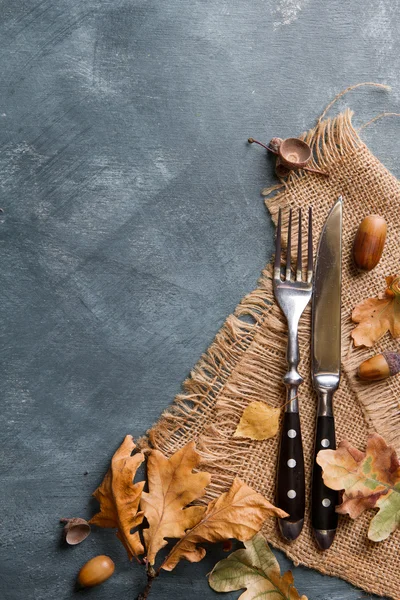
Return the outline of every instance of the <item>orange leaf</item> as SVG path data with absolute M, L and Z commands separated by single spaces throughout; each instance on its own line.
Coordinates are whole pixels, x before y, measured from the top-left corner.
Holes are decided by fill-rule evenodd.
M 131 530 L 141 524 L 143 520 L 143 512 L 138 512 L 140 498 L 145 482 L 133 483 L 137 469 L 144 460 L 144 456 L 141 452 L 131 455 L 136 446 L 133 441 L 132 436 L 128 435 L 114 455 L 111 462 L 111 466 L 102 483 L 96 490 L 93 495 L 100 503 L 100 511 L 91 519 L 89 523 L 105 528 L 116 528 L 118 536 L 127 551 L 129 558 L 143 554 L 144 550 L 138 532 L 131 534 Z
M 352 320 L 359 325 L 351 333 L 355 346 L 365 346 L 370 347 L 388 331 L 395 338 L 400 337 L 400 278 L 396 276 L 386 277 L 387 287 L 383 298 L 368 298 L 359 303 L 354 309 L 352 315 Z
M 192 528 L 201 518 L 206 509 L 202 506 L 196 506 L 186 507 L 190 503 L 204 495 L 205 487 L 209 484 L 211 477 L 207 472 L 192 473 L 193 469 L 200 465 L 200 455 L 195 451 L 195 442 L 191 442 L 176 452 L 168 460 L 159 450 L 152 450 L 147 461 L 147 466 L 149 493 L 143 492 L 140 505 L 149 524 L 149 528 L 143 530 L 143 534 L 147 551 L 147 561 L 153 566 L 157 552 L 167 544 L 166 538 L 179 538 L 183 536 L 186 530 Z
M 272 516 L 284 517 L 289 515 L 280 509 L 275 507 L 260 494 L 236 477 L 230 490 L 211 502 L 204 513 L 202 519 L 176 543 L 162 565 L 163 570 L 171 571 L 182 558 L 186 558 L 189 562 L 199 562 L 206 554 L 205 549 L 197 545 L 209 542 L 218 542 L 232 538 L 244 541 L 250 540 L 261 528 L 267 517 Z
M 337 450 L 321 450 L 317 456 L 317 463 L 322 467 L 324 483 L 333 490 L 344 490 L 342 504 L 336 508 L 338 513 L 347 514 L 354 519 L 369 508 L 379 508 L 379 512 L 372 518 L 367 536 L 374 541 L 379 541 L 388 537 L 390 533 L 400 526 L 400 464 L 395 451 L 392 447 L 388 446 L 381 436 L 375 434 L 369 437 L 365 453 L 361 452 L 346 441 L 340 443 Z

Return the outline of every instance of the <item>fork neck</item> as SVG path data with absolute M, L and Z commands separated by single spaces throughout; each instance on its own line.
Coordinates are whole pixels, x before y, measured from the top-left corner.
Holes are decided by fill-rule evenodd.
M 287 390 L 287 403 L 285 409 L 286 412 L 299 412 L 298 399 L 298 388 L 304 381 L 297 369 L 300 357 L 299 355 L 298 332 L 298 320 L 293 322 L 293 320 L 289 318 L 288 327 L 288 340 L 286 357 L 288 365 L 288 370 L 285 375 L 283 380 Z

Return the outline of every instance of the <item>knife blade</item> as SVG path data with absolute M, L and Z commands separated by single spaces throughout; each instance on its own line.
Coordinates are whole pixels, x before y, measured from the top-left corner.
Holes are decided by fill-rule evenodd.
M 326 487 L 323 482 L 321 469 L 316 462 L 316 456 L 321 449 L 336 449 L 333 409 L 333 396 L 339 385 L 341 357 L 341 271 L 342 249 L 342 197 L 340 196 L 332 208 L 327 218 L 321 234 L 317 251 L 315 268 L 312 310 L 312 354 L 311 369 L 313 385 L 318 397 L 318 403 L 312 486 L 312 525 L 317 544 L 323 551 L 330 547 L 335 536 L 337 524 L 337 514 L 334 509 L 338 503 L 338 493 Z

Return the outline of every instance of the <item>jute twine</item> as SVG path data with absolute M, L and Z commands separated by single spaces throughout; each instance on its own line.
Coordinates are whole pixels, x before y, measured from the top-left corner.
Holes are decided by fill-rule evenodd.
M 371 153 L 352 126 L 351 111 L 347 110 L 334 119 L 320 119 L 316 127 L 302 136 L 314 148 L 315 166 L 329 172 L 329 179 L 304 172 L 292 173 L 284 184 L 264 191 L 267 205 L 275 222 L 279 207 L 313 207 L 314 237 L 315 246 L 329 210 L 340 193 L 344 198 L 342 348 L 343 377 L 334 404 L 338 440 L 347 439 L 360 449 L 364 448 L 369 430 L 375 430 L 400 452 L 400 378 L 392 378 L 383 382 L 363 384 L 355 376 L 356 367 L 366 358 L 385 349 L 399 350 L 399 344 L 387 335 L 372 349 L 355 349 L 350 342 L 350 332 L 354 326 L 350 318 L 353 307 L 364 298 L 375 296 L 385 288 L 385 276 L 400 270 L 400 209 L 400 186 L 397 180 Z M 183 384 L 183 392 L 149 432 L 149 443 L 169 455 L 191 440 L 196 440 L 204 461 L 203 468 L 212 472 L 212 482 L 204 500 L 208 501 L 227 489 L 236 474 L 272 501 L 274 497 L 278 437 L 261 442 L 232 437 L 243 411 L 251 401 L 265 401 L 274 407 L 284 403 L 285 394 L 282 378 L 286 369 L 285 356 L 287 336 L 285 321 L 274 300 L 270 265 L 263 272 L 257 289 L 245 297 L 218 333 L 214 341 Z M 327 552 L 317 550 L 310 528 L 308 503 L 305 528 L 299 538 L 291 544 L 285 543 L 279 535 L 275 521 L 269 519 L 263 530 L 269 542 L 286 553 L 297 564 L 302 564 L 326 574 L 343 578 L 371 593 L 399 599 L 400 531 L 396 531 L 385 542 L 373 543 L 367 539 L 368 524 L 374 513 L 372 509 L 355 521 L 340 515 L 336 540 Z M 375 270 L 369 273 L 359 273 L 352 264 L 351 249 L 356 230 L 363 217 L 373 213 L 384 215 L 389 225 L 384 256 Z M 307 485 L 309 491 L 316 415 L 316 399 L 310 383 L 310 308 L 301 320 L 300 347 L 302 359 L 299 370 L 306 380 L 299 393 Z

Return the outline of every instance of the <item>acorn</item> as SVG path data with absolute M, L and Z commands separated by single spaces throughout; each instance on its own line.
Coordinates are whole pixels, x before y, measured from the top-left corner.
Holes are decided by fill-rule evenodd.
M 77 580 L 80 586 L 84 588 L 93 587 L 101 584 L 111 577 L 115 569 L 115 565 L 111 558 L 105 555 L 98 555 L 84 564 L 79 573 Z
M 395 375 L 400 372 L 400 354 L 393 352 L 384 352 L 384 353 L 376 355 L 366 360 L 360 364 L 357 372 L 360 379 L 367 381 L 379 381 Z
M 356 265 L 360 270 L 370 271 L 378 264 L 383 252 L 385 242 L 387 233 L 387 225 L 385 219 L 378 215 L 369 215 L 363 219 L 357 231 L 354 242 L 353 249 L 353 257 Z
M 90 535 L 91 529 L 90 525 L 85 519 L 79 518 L 63 518 L 59 521 L 66 524 L 63 531 L 65 540 L 69 545 L 76 545 L 80 543 Z

